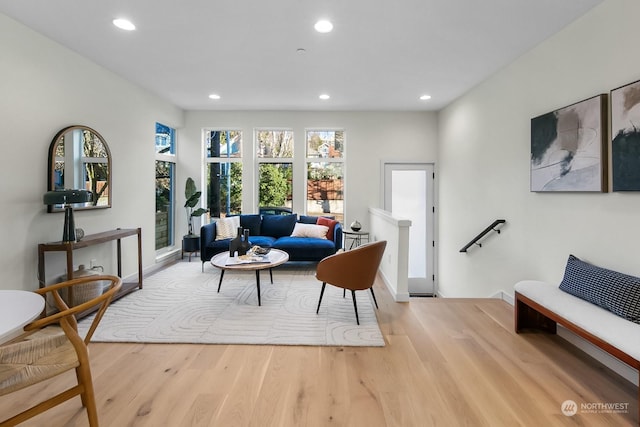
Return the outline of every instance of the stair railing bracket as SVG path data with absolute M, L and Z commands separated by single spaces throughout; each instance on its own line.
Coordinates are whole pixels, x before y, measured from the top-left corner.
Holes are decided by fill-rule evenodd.
M 482 248 L 482 244 L 478 241 L 488 233 L 494 231 L 499 234 L 502 232 L 499 228 L 496 228 L 497 225 L 506 223 L 506 220 L 502 219 L 497 219 L 495 221 L 479 234 L 459 251 L 466 253 L 468 248 L 469 248 L 474 244 Z

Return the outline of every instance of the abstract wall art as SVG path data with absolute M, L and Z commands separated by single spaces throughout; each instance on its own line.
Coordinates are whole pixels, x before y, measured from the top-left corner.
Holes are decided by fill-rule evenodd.
M 534 192 L 606 192 L 607 175 L 606 142 L 607 94 L 602 94 L 531 119 L 531 171 L 530 190 Z
M 636 81 L 611 91 L 611 129 L 612 191 L 640 191 L 640 81 Z

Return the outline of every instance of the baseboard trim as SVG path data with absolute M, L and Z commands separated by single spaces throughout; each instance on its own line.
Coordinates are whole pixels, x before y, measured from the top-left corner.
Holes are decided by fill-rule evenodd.
M 499 291 L 494 294 L 490 296 L 490 298 L 499 299 L 500 299 L 508 303 L 513 306 L 515 303 L 514 296 L 504 291 Z
M 380 269 L 379 271 L 379 275 L 395 302 L 409 302 L 409 293 L 398 293 L 396 289 L 393 288 L 382 271 Z
M 161 257 L 156 258 L 156 262 L 152 265 L 143 269 L 143 278 L 149 276 L 171 264 L 175 263 L 181 259 L 181 250 L 176 250 L 162 255 Z M 123 278 L 124 281 L 128 281 L 132 280 L 136 282 L 138 279 L 137 272 L 135 272 Z

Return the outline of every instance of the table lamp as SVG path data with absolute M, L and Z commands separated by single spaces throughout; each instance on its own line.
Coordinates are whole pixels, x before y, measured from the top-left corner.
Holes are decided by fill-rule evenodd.
M 62 241 L 65 242 L 72 242 L 76 241 L 75 225 L 73 215 L 73 209 L 71 204 L 76 203 L 85 203 L 92 200 L 92 193 L 87 190 L 66 189 L 62 190 L 49 191 L 43 195 L 43 200 L 45 205 L 54 205 L 63 204 L 65 211 L 65 218 Z

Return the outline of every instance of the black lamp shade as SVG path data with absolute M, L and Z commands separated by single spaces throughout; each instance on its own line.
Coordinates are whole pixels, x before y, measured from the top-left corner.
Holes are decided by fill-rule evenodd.
M 64 190 L 49 191 L 43 195 L 43 200 L 45 205 L 67 204 L 78 203 L 85 203 L 91 201 L 92 197 L 92 193 L 87 190 L 66 189 Z
M 64 190 L 50 191 L 44 194 L 43 199 L 45 205 L 49 205 L 64 204 L 65 212 L 65 218 L 62 241 L 65 242 L 73 242 L 76 240 L 74 219 L 73 214 L 73 210 L 71 204 L 76 203 L 85 203 L 91 201 L 92 197 L 92 192 L 85 190 L 68 190 Z

